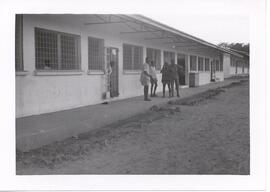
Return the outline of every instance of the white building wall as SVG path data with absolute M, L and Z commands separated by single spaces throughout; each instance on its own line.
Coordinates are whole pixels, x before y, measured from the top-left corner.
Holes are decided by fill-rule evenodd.
M 234 66 L 230 66 L 230 73 L 231 77 L 233 75 L 235 75 L 236 67 Z
M 225 54 L 224 52 L 223 57 L 223 64 L 224 78 L 230 77 L 231 76 L 230 71 L 231 64 L 230 60 L 230 56 L 229 54 Z
M 224 81 L 224 73 L 221 71 L 216 71 L 216 75 L 215 73 L 217 79 L 219 80 L 217 81 Z
M 92 29 L 89 31 L 69 25 L 68 22 L 62 23 L 56 20 L 52 20 L 36 16 L 24 15 L 24 36 L 23 40 L 24 62 L 24 70 L 29 72 L 27 76 L 16 76 L 16 117 L 20 117 L 34 115 L 51 112 L 100 103 L 102 102 L 102 93 L 104 89 L 104 76 L 101 72 L 94 74 L 88 74 L 88 36 L 91 36 L 105 39 L 105 46 L 117 47 L 119 50 L 119 90 L 120 96 L 116 99 L 121 99 L 135 96 L 143 95 L 143 88 L 140 83 L 140 71 L 134 72 L 123 72 L 123 52 L 122 47 L 123 43 L 130 43 L 136 45 L 144 46 L 144 50 L 147 47 L 157 48 L 163 51 L 162 47 L 156 47 L 145 42 L 135 42 L 129 39 L 121 39 L 115 34 L 110 34 L 110 31 L 104 31 Z M 81 38 L 81 68 L 82 72 L 78 74 L 62 75 L 46 75 L 44 76 L 36 75 L 35 70 L 35 39 L 34 28 L 36 27 L 79 35 Z M 157 91 L 161 91 L 161 74 L 158 72 L 159 87 L 158 85 Z M 175 51 L 175 50 L 164 47 L 164 50 Z
M 211 79 L 211 75 L 210 71 L 206 71 L 202 72 L 199 72 L 199 85 L 204 85 L 209 83 Z
M 104 89 L 104 76 L 102 73 L 92 74 L 88 74 L 88 36 L 105 39 L 105 46 L 115 47 L 119 49 L 119 90 L 120 96 L 116 99 L 121 99 L 131 97 L 138 96 L 143 94 L 143 88 L 140 83 L 140 71 L 136 72 L 129 72 L 123 71 L 123 52 L 122 47 L 123 43 L 128 43 L 143 46 L 145 51 L 146 47 L 161 49 L 161 61 L 163 64 L 163 50 L 172 51 L 182 53 L 187 55 L 187 61 L 189 61 L 189 54 L 196 55 L 198 54 L 177 51 L 173 48 L 169 48 L 162 44 L 157 45 L 149 42 L 136 40 L 126 37 L 120 37 L 119 34 L 114 34 L 112 30 L 101 30 L 97 27 L 88 28 L 76 27 L 67 20 L 61 21 L 54 19 L 36 15 L 35 16 L 25 15 L 24 18 L 23 44 L 24 62 L 24 70 L 29 72 L 27 76 L 16 76 L 16 117 L 21 117 L 51 112 L 68 109 L 89 105 L 101 103 L 102 93 Z M 81 38 L 81 72 L 75 74 L 63 75 L 49 75 L 41 76 L 35 74 L 35 39 L 34 28 L 36 27 L 79 35 Z M 210 82 L 207 71 L 201 75 L 202 84 Z M 161 91 L 162 87 L 161 82 L 161 75 L 159 72 L 158 77 L 158 87 L 157 91 Z M 189 70 L 189 63 L 187 69 Z M 207 54 L 206 56 L 210 58 Z

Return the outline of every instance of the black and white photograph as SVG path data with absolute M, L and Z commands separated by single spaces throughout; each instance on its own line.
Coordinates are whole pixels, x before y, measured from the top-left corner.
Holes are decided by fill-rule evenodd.
M 264 46 L 255 50 L 265 37 L 259 35 L 264 33 L 256 30 L 256 26 L 266 26 L 254 18 L 261 16 L 256 14 L 264 7 L 264 0 L 258 2 L 238 0 L 234 1 L 217 0 L 193 1 L 175 1 L 169 2 L 153 1 L 143 4 L 142 0 L 129 4 L 119 3 L 119 11 L 112 1 L 102 9 L 101 2 L 81 4 L 70 0 L 62 8 L 57 0 L 54 9 L 52 4 L 43 2 L 26 4 L 27 10 L 20 9 L 19 5 L 10 12 L 2 10 L 12 21 L 12 27 L 9 31 L 12 35 L 12 49 L 10 67 L 13 71 L 13 83 L 3 82 L 13 85 L 13 116 L 8 118 L 15 127 L 9 127 L 12 131 L 13 148 L 6 144 L 13 155 L 14 176 L 21 179 L 39 176 L 46 178 L 57 176 L 118 176 L 194 176 L 198 177 L 209 176 L 216 178 L 227 176 L 238 179 L 247 179 L 257 175 L 263 175 L 263 171 L 256 171 L 252 159 L 254 155 L 261 159 L 258 170 L 263 170 L 266 155 L 254 148 L 265 144 L 265 104 L 266 94 Z M 43 186 L 50 184 L 45 178 Z M 6 5 L 14 5 L 6 1 Z M 254 40 L 254 36 L 261 40 Z M 256 186 L 251 184 L 245 187 Z
M 241 36 L 247 37 L 246 42 L 231 43 L 222 41 L 217 45 L 213 44 L 142 15 L 104 14 L 16 14 L 16 174 L 245 174 L 250 173 L 249 162 L 249 55 L 248 26 L 238 26 L 248 30 Z

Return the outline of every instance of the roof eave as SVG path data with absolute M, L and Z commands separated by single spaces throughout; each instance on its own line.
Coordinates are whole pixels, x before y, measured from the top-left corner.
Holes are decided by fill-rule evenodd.
M 226 53 L 234 55 L 239 57 L 243 57 L 243 56 L 239 54 L 226 49 L 220 47 L 214 44 L 208 42 L 199 38 L 193 36 L 179 30 L 175 29 L 171 27 L 161 23 L 153 20 L 149 18 L 142 15 L 135 14 L 133 15 L 127 15 L 132 18 L 140 21 L 143 22 L 150 24 L 154 26 L 170 32 L 181 36 L 199 43 L 207 46 L 218 50 Z

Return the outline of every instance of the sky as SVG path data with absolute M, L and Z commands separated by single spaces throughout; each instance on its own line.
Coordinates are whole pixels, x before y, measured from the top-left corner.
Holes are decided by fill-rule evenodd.
M 150 4 L 145 6 L 147 10 L 143 10 L 142 14 L 155 20 L 168 25 L 179 30 L 195 36 L 202 39 L 215 44 L 222 42 L 237 43 L 235 42 L 245 43 L 249 43 L 250 25 L 250 18 L 252 10 L 256 8 L 256 0 L 171 0 L 163 1 L 159 0 L 160 3 Z
M 184 15 L 178 14 L 148 14 L 150 15 L 145 15 L 155 20 L 170 26 L 174 28 L 207 41 L 216 44 L 222 42 L 237 43 L 235 42 L 244 43 L 249 43 L 249 17 L 246 15 L 221 15 L 199 14 L 188 14 Z

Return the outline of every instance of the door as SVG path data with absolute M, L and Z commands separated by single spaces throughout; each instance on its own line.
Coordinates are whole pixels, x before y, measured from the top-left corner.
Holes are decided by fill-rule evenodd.
M 119 75 L 118 68 L 119 70 L 118 61 L 118 56 L 119 52 L 118 48 L 110 47 L 109 46 L 106 50 L 107 60 L 107 65 L 108 65 L 110 69 L 109 78 L 109 83 L 108 83 L 110 95 L 111 98 L 119 96 Z
M 216 64 L 214 60 L 211 60 L 211 81 L 214 81 L 215 79 L 215 70 Z
M 177 63 L 180 67 L 179 76 L 179 81 L 180 85 L 186 85 L 186 83 L 185 78 L 186 80 L 185 74 L 186 68 L 185 59 L 185 55 L 179 54 L 177 54 Z

